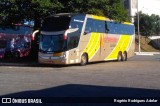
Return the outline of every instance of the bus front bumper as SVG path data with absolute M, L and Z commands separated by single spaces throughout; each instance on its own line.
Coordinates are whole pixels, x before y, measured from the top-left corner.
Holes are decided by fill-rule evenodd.
M 67 64 L 66 59 L 67 58 L 61 57 L 57 56 L 59 57 L 49 56 L 39 56 L 38 61 L 40 62 L 38 63 L 47 64 L 60 64 L 64 65 Z

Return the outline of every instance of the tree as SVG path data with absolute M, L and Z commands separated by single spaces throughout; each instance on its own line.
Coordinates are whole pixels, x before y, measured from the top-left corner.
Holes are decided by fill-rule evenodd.
M 0 3 L 0 19 L 3 21 L 0 21 L 0 24 L 4 23 L 6 24 L 19 22 L 23 20 L 24 19 L 30 20 L 34 20 L 35 22 L 36 29 L 39 27 L 40 27 L 40 20 L 49 15 L 57 13 L 65 13 L 63 12 L 72 13 L 85 13 L 97 15 L 105 16 L 112 19 L 119 21 L 128 21 L 128 18 L 127 13 L 123 6 L 122 0 L 79 0 L 1 0 Z
M 160 17 L 159 16 L 154 14 L 150 15 L 150 16 L 141 12 L 139 12 L 140 20 L 139 18 L 140 22 L 139 20 L 140 27 L 139 25 L 140 30 L 140 34 L 147 37 L 153 35 L 159 35 L 160 33 Z M 137 20 L 138 20 L 136 15 L 135 21 L 136 31 L 137 29 Z
M 66 12 L 85 13 L 98 15 L 105 16 L 112 19 L 119 21 L 129 21 L 128 14 L 127 16 L 127 11 L 124 9 L 123 4 L 123 0 L 113 0 L 115 1 L 111 0 L 64 0 L 66 1 L 62 0 L 59 0 L 63 5 L 62 11 L 65 12 Z
M 158 15 L 152 14 L 151 17 L 151 19 L 153 26 L 152 28 L 154 36 L 155 35 L 159 35 L 160 33 L 160 17 Z
M 110 18 L 121 22 L 122 21 L 129 21 L 129 16 L 128 18 L 127 12 L 123 5 L 123 0 L 108 0 L 110 1 L 109 4 L 110 8 L 109 6 L 109 14 L 106 15 Z
M 40 20 L 47 16 L 47 15 L 54 14 L 59 11 L 60 11 L 62 7 L 61 3 L 57 0 L 1 0 L 0 3 L 0 24 L 8 24 L 20 22 L 24 19 L 29 20 L 34 20 L 37 27 L 37 25 L 39 26 L 40 24 Z M 37 24 L 38 22 L 39 24 Z

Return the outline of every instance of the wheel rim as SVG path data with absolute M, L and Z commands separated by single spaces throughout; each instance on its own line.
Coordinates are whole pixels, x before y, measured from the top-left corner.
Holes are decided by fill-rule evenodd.
M 122 53 L 119 53 L 118 56 L 117 61 L 123 61 L 124 57 L 123 59 Z
M 119 53 L 118 57 L 118 61 L 122 60 L 121 59 L 121 55 Z
M 86 65 L 87 63 L 87 58 L 85 54 L 83 54 L 81 58 L 81 65 Z
M 127 54 L 125 53 L 123 54 L 124 60 L 125 61 L 127 61 Z

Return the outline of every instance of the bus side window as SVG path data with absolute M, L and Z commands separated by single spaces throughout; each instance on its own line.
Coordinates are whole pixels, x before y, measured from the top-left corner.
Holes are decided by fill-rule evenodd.
M 98 20 L 94 20 L 95 24 L 95 26 L 94 26 L 96 29 L 95 33 L 96 32 L 101 33 L 105 33 L 106 32 L 105 29 L 105 21 Z
M 91 32 L 92 32 L 93 28 L 92 30 L 93 24 L 93 19 L 89 18 L 87 20 L 86 26 L 84 31 L 84 35 L 86 35 Z
M 92 32 L 103 33 L 107 32 L 105 30 L 105 21 L 98 20 L 96 19 L 92 19 L 88 18 L 87 21 L 85 29 L 84 34 L 85 35 Z
M 86 18 L 82 15 L 83 16 L 79 15 L 77 16 L 72 17 L 70 25 L 70 28 L 78 28 L 79 32 L 80 33 L 81 33 L 84 22 L 84 18 Z M 80 36 L 80 35 L 79 34 L 79 36 Z

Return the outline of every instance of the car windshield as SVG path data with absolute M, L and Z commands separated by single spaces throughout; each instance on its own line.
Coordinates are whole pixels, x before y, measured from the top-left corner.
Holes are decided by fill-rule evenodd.
M 53 35 L 55 36 L 51 35 L 41 35 L 40 38 L 40 50 L 44 52 L 59 52 L 64 50 L 66 46 L 65 45 L 64 41 L 63 40 L 63 35 Z

